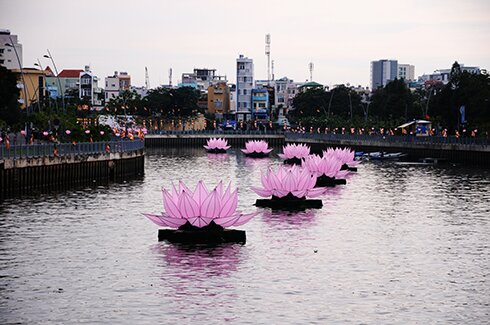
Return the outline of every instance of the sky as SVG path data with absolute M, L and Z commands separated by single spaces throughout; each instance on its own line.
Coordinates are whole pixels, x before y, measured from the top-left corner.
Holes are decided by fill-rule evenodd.
M 52 64 L 42 57 L 49 48 L 59 71 L 66 69 L 82 69 L 87 64 L 101 80 L 117 71 L 127 71 L 131 76 L 133 85 L 142 86 L 145 82 L 145 66 L 149 70 L 150 87 L 169 83 L 168 70 L 172 68 L 174 85 L 181 79 L 181 74 L 197 68 L 216 69 L 218 75 L 226 75 L 231 83 L 236 81 L 235 63 L 238 55 L 242 54 L 254 60 L 255 79 L 267 79 L 267 59 L 265 55 L 265 34 L 271 34 L 271 58 L 274 62 L 274 74 L 276 79 L 286 76 L 297 81 L 309 80 L 309 62 L 314 63 L 313 80 L 326 85 L 345 84 L 369 86 L 370 62 L 379 59 L 393 59 L 415 65 L 415 76 L 450 67 L 454 61 L 467 65 L 490 69 L 490 0 L 412 0 L 408 1 L 386 0 L 354 1 L 304 0 L 252 0 L 246 1 L 224 0 L 205 1 L 193 0 L 140 0 L 136 1 L 97 0 L 71 1 L 63 0 L 0 0 L 0 27 L 18 36 L 23 48 L 24 67 L 32 67 L 39 58 L 43 66 Z

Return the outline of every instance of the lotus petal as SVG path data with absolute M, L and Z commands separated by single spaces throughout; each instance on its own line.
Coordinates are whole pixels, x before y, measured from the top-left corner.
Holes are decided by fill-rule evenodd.
M 219 217 L 223 217 L 231 215 L 234 213 L 237 207 L 238 203 L 238 198 L 237 193 L 238 195 L 238 191 L 236 188 L 235 190 L 231 195 L 225 196 L 222 202 L 222 207 L 220 212 L 219 213 Z
M 224 227 L 236 226 L 240 226 L 244 224 L 250 220 L 255 216 L 257 215 L 257 212 L 253 213 L 246 214 L 236 213 L 230 216 L 221 218 L 214 219 L 215 223 Z
M 181 226 L 187 222 L 187 220 L 183 218 L 175 218 L 170 216 L 164 215 L 143 214 L 146 216 L 146 217 L 156 224 L 160 226 L 165 226 L 173 228 L 177 228 Z
M 199 216 L 200 212 L 199 204 L 195 201 L 187 191 L 184 191 L 181 195 L 179 199 L 179 202 L 178 207 L 183 218 L 187 218 Z
M 177 205 L 172 199 L 171 195 L 165 190 L 163 190 L 163 199 L 165 211 L 172 217 L 179 218 L 183 217 L 182 216 Z
M 191 224 L 192 225 L 201 228 L 208 225 L 213 219 L 214 218 L 211 218 L 199 216 L 200 217 L 196 217 L 190 218 L 188 220 Z
M 267 197 L 271 196 L 273 191 L 268 189 L 264 189 L 253 187 L 251 189 L 260 196 L 263 197 Z
M 319 188 L 313 188 L 308 190 L 307 192 L 307 196 L 312 197 L 317 197 L 323 195 L 325 193 L 326 189 L 322 187 L 317 187 Z
M 200 214 L 201 217 L 208 217 L 213 219 L 217 217 L 219 214 L 221 206 L 220 207 L 219 197 L 217 193 L 216 189 L 214 189 L 202 204 Z
M 200 207 L 209 194 L 209 193 L 203 181 L 201 180 L 197 183 L 193 196 L 194 201 L 196 201 L 199 206 Z

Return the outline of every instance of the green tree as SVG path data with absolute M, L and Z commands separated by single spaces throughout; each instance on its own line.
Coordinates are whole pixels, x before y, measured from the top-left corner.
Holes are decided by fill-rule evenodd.
M 144 106 L 149 109 L 152 115 L 167 118 L 184 118 L 194 116 L 199 110 L 197 103 L 200 97 L 200 91 L 190 87 L 185 87 L 174 89 L 169 89 L 160 87 L 149 91 L 147 97 L 145 97 Z
M 140 95 L 136 91 L 124 90 L 118 97 L 110 99 L 107 105 L 109 107 L 110 111 L 116 114 L 120 114 L 125 113 L 129 115 L 148 115 L 144 109 L 144 105 Z
M 18 100 L 19 100 L 20 91 L 17 87 L 17 76 L 9 70 L 2 66 L 0 66 L 0 124 L 5 124 L 9 126 L 14 127 L 18 126 L 22 121 L 22 114 Z
M 372 96 L 372 102 L 370 108 L 370 114 L 384 120 L 389 119 L 398 119 L 403 118 L 407 120 L 420 117 L 420 112 L 415 112 L 413 105 L 414 100 L 410 90 L 403 79 L 395 79 L 387 84 L 384 88 L 377 89 Z
M 488 74 L 478 74 L 461 71 L 459 64 L 455 62 L 451 70 L 450 79 L 449 83 L 435 96 L 433 101 L 431 100 L 430 110 L 441 120 L 445 127 L 452 129 L 456 129 L 463 126 L 484 128 L 488 131 L 490 128 L 490 78 Z M 461 123 L 460 107 L 465 105 L 465 117 L 466 123 Z

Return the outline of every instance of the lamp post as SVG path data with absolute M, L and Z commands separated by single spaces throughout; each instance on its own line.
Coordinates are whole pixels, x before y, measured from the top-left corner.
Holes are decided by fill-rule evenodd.
M 61 94 L 62 98 L 62 102 L 63 112 L 66 112 L 65 106 L 65 102 L 63 89 L 62 89 L 58 71 L 56 65 L 52 56 L 48 48 L 47 50 L 48 54 L 43 56 L 45 58 L 46 58 L 50 59 L 52 63 L 56 73 L 57 77 L 57 79 Z
M 14 45 L 13 44 L 11 37 L 9 36 L 11 43 L 6 43 L 5 46 L 12 47 L 14 50 L 19 66 L 20 69 L 23 86 L 24 99 L 24 103 L 26 110 L 26 114 L 28 114 L 28 98 L 25 80 L 24 76 L 24 72 L 22 66 L 18 53 Z
M 48 84 L 46 79 L 45 84 L 45 89 L 46 89 L 45 93 L 49 93 L 48 98 L 48 106 L 50 109 L 51 105 L 51 94 L 47 88 Z M 43 68 L 39 59 L 37 59 L 37 63 L 34 63 L 34 65 L 39 67 L 43 72 L 44 70 L 44 68 Z M 58 107 L 58 105 L 56 101 L 55 102 L 56 106 L 56 110 Z

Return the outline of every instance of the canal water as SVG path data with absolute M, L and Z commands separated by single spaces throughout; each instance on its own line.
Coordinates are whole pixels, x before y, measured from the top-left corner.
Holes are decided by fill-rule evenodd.
M 279 213 L 263 210 L 250 222 L 238 228 L 247 230 L 247 244 L 212 247 L 184 247 L 157 241 L 157 227 L 140 213 L 163 211 L 161 189 L 180 179 L 192 187 L 202 178 L 209 187 L 222 180 L 239 187 L 239 209 L 245 212 L 255 211 L 253 204 L 258 196 L 248 188 L 259 184 L 260 171 L 282 162 L 276 158 L 254 160 L 234 151 L 224 155 L 208 155 L 200 149 L 181 149 L 148 150 L 144 178 L 113 184 L 95 184 L 90 187 L 6 200 L 0 205 L 0 324 L 364 324 L 488 324 L 490 317 L 490 171 L 456 166 L 436 167 L 367 162 L 360 165 L 358 173 L 348 179 L 348 184 L 331 190 L 323 199 L 324 209 L 293 213 Z

